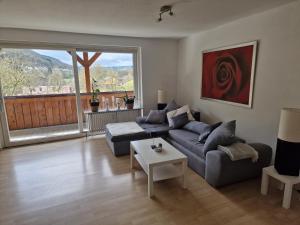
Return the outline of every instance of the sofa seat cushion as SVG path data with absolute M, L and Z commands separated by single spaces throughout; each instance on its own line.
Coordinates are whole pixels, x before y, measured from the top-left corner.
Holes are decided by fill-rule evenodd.
M 132 133 L 126 134 L 115 136 L 112 135 L 109 129 L 106 128 L 105 132 L 106 134 L 106 139 L 107 137 L 110 141 L 115 142 L 126 141 L 137 140 L 147 138 L 149 137 L 147 133 L 143 131 L 143 132 L 136 133 Z
M 125 122 L 123 123 L 110 123 L 106 125 L 105 134 L 106 132 L 106 138 L 107 138 L 112 142 L 128 141 L 135 140 L 143 139 L 148 137 L 146 133 L 143 128 L 140 127 L 137 123 L 133 122 Z
M 199 134 L 182 129 L 175 129 L 169 131 L 169 138 L 170 138 L 178 143 L 195 154 L 202 158 L 204 158 L 203 145 L 204 147 L 204 145 L 198 142 L 198 140 Z
M 149 136 L 150 138 L 150 134 L 151 134 L 156 137 L 158 136 L 167 135 L 170 129 L 169 125 L 165 123 L 161 124 L 154 124 L 146 123 L 142 123 L 140 124 L 139 124 Z

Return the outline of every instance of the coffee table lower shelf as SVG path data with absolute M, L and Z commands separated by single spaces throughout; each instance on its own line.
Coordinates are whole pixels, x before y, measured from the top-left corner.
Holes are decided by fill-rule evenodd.
M 176 178 L 184 175 L 183 172 L 181 163 L 177 164 L 166 164 L 155 166 L 153 168 L 153 181 L 155 182 L 168 179 Z M 144 162 L 142 158 L 137 154 L 135 154 L 135 158 L 143 169 L 148 176 L 149 174 L 148 167 Z

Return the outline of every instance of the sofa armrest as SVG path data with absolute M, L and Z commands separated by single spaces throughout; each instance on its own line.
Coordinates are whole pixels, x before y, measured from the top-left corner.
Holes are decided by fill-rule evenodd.
M 136 117 L 136 121 L 139 125 L 140 124 L 146 123 L 146 119 L 147 117 L 138 116 L 140 117 Z
M 262 168 L 267 166 L 270 164 L 272 156 L 272 150 L 269 146 L 262 144 L 256 143 L 252 143 L 254 144 L 249 144 L 257 150 L 259 157 L 258 161 L 254 163 L 249 159 L 245 159 L 234 161 L 232 161 L 226 153 L 222 151 L 218 150 L 213 150 L 208 152 L 206 156 L 206 161 L 205 178 L 208 183 L 214 187 L 218 187 L 248 179 L 256 177 L 261 175 Z

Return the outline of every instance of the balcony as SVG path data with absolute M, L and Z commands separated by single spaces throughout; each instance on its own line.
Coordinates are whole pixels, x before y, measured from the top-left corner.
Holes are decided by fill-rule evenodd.
M 38 95 L 16 96 L 8 96 L 4 98 L 8 123 L 11 139 L 18 140 L 23 140 L 30 137 L 31 139 L 33 134 L 38 138 L 51 135 L 57 135 L 66 133 L 78 132 L 77 121 L 77 117 L 76 98 L 75 94 L 56 94 L 54 95 Z M 100 109 L 106 109 L 105 100 L 108 101 L 110 109 L 116 108 L 116 98 L 124 97 L 124 92 L 102 92 L 99 96 L 101 101 L 100 105 Z M 89 99 L 92 97 L 87 93 L 81 93 L 81 102 L 83 111 L 90 111 Z M 129 95 L 133 95 L 133 92 L 128 92 Z M 125 107 L 124 103 L 122 103 L 121 107 Z

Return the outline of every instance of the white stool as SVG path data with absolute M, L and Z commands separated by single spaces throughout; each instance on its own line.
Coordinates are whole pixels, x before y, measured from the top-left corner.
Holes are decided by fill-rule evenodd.
M 293 186 L 300 183 L 300 177 L 292 176 L 281 175 L 279 174 L 278 173 L 274 167 L 275 166 L 269 166 L 271 167 L 267 167 L 263 168 L 263 172 L 261 188 L 261 194 L 266 195 L 267 195 L 269 183 L 269 178 L 270 176 L 278 180 L 284 184 L 284 193 L 282 207 L 288 209 L 290 208 L 291 198 L 292 196 Z

